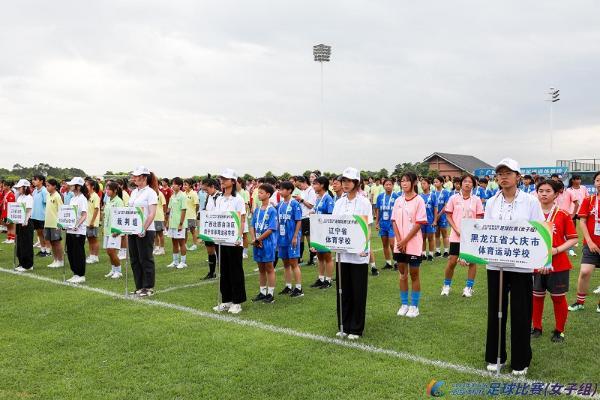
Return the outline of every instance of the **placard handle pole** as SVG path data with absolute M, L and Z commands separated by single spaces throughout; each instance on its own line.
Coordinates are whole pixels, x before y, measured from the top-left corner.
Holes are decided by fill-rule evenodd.
M 343 321 L 342 293 L 342 275 L 341 260 L 340 253 L 336 251 L 337 281 L 338 290 L 339 316 L 339 331 L 343 337 L 344 332 Z
M 503 267 L 499 267 L 499 288 L 498 311 L 498 329 L 497 356 L 496 375 L 500 375 L 501 355 L 501 346 L 502 340 L 501 336 L 503 311 L 502 312 L 503 292 Z
M 222 253 L 221 244 L 219 241 L 218 245 L 217 258 L 217 269 L 216 271 L 218 284 L 217 287 L 217 306 L 221 305 L 222 299 L 222 295 L 220 290 L 221 274 L 221 259 Z

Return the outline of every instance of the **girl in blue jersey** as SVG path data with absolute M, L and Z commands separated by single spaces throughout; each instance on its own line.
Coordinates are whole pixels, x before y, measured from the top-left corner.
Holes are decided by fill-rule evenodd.
M 446 214 L 444 212 L 445 207 L 450 197 L 450 192 L 444 188 L 444 178 L 440 176 L 433 179 L 434 189 L 432 192 L 436 197 L 438 212 L 433 224 L 436 229 L 435 235 L 436 247 L 435 257 L 442 255 L 441 250 L 441 245 L 443 245 L 444 250 L 443 257 L 448 257 L 449 245 L 449 230 L 448 232 L 449 225 Z
M 253 243 L 253 258 L 257 262 L 259 269 L 259 293 L 252 301 L 262 301 L 266 303 L 274 303 L 274 292 L 276 281 L 276 277 L 273 264 L 275 257 L 277 242 L 278 217 L 276 209 L 268 202 L 275 191 L 272 185 L 266 184 L 262 184 L 258 190 L 258 197 L 262 204 L 255 209 L 252 220 L 251 232 Z
M 423 236 L 423 258 L 427 258 L 428 261 L 433 261 L 433 256 L 435 245 L 435 241 L 434 237 L 436 232 L 436 227 L 433 225 L 437 218 L 438 210 L 437 197 L 431 190 L 432 179 L 428 177 L 424 177 L 421 181 L 422 193 L 419 195 L 424 199 L 427 218 L 427 224 L 422 225 L 421 228 Z
M 325 176 L 320 176 L 314 180 L 312 185 L 317 197 L 315 205 L 311 212 L 317 214 L 332 214 L 334 206 L 334 201 L 329 192 L 329 181 Z M 314 250 L 312 251 L 317 251 L 318 263 L 318 279 L 310 286 L 314 288 L 325 289 L 332 287 L 332 280 L 334 264 L 330 251 Z
M 285 181 L 280 184 L 279 192 L 282 199 L 278 206 L 278 221 L 279 225 L 278 234 L 278 256 L 282 260 L 284 267 L 285 288 L 279 294 L 294 297 L 300 297 L 304 296 L 302 289 L 302 281 L 300 268 L 298 262 L 300 255 L 301 231 L 302 212 L 299 202 L 292 198 L 292 193 L 296 187 L 290 181 Z M 295 282 L 295 286 L 292 290 L 292 278 Z
M 385 260 L 386 263 L 383 269 L 392 269 L 392 259 L 394 244 L 394 233 L 391 221 L 392 210 L 396 199 L 399 195 L 399 193 L 394 192 L 394 181 L 390 178 L 384 178 L 383 182 L 384 192 L 379 194 L 376 200 L 375 207 L 375 214 L 376 228 L 379 232 L 382 243 Z

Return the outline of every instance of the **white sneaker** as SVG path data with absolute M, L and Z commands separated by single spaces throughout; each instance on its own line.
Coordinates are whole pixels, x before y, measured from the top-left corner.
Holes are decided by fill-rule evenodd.
M 443 285 L 441 293 L 441 296 L 449 296 L 449 295 L 451 288 L 449 285 Z
M 156 246 L 153 250 L 152 254 L 155 255 L 157 255 L 158 249 Z
M 576 254 L 574 250 L 570 249 L 568 253 L 570 255 L 568 256 L 575 257 L 576 255 Z M 526 375 L 526 372 L 525 373 Z
M 111 278 L 115 272 L 114 271 L 110 271 L 110 272 L 103 276 L 106 278 Z
M 171 262 L 171 263 L 167 265 L 167 268 L 172 268 L 177 267 L 178 263 L 174 261 Z
M 15 243 L 14 239 L 9 239 L 8 241 L 7 239 L 5 243 L 8 244 L 13 244 Z
M 407 313 L 406 312 L 406 317 L 413 318 L 419 316 L 419 311 L 418 307 L 412 306 L 410 306 Z
M 49 268 L 56 268 L 56 262 L 58 261 L 54 260 L 54 261 L 46 266 Z
M 232 303 L 222 303 L 218 305 L 214 307 L 213 306 L 213 310 L 219 312 L 224 312 L 229 310 L 232 305 Z
M 34 245 L 33 243 L 33 248 L 41 248 L 41 245 L 39 239 Z
M 197 250 L 197 247 L 194 243 L 193 245 L 187 248 L 187 250 L 192 251 L 193 251 Z
M 19 266 L 15 268 L 15 271 L 18 272 L 28 272 L 33 270 L 33 267 L 32 267 L 29 269 L 27 269 L 21 266 Z
M 60 261 L 56 260 L 50 265 L 54 265 L 52 266 L 48 265 L 49 268 L 60 268 L 64 267 L 64 261 Z
M 180 264 L 177 264 L 175 268 L 178 269 L 182 269 L 187 267 L 187 264 L 182 262 L 178 263 Z
M 159 248 L 156 253 L 156 255 L 165 255 L 165 251 L 164 248 Z
M 497 372 L 497 364 L 495 363 L 488 363 L 487 367 L 487 371 L 492 372 Z M 500 369 L 501 369 L 506 365 L 503 363 L 501 364 L 500 365 Z
M 344 338 L 349 335 L 345 334 L 347 333 L 342 332 L 337 332 L 336 335 L 336 337 L 343 338 Z
M 397 316 L 406 316 L 406 315 L 409 310 L 409 306 L 407 305 L 402 305 L 399 309 L 397 313 Z
M 259 270 L 258 266 L 257 268 L 254 269 L 253 272 L 258 272 Z
M 243 259 L 248 259 L 248 254 L 247 253 L 243 253 Z
M 229 308 L 228 312 L 234 314 L 239 314 L 242 310 L 241 304 L 232 304 Z
M 595 294 L 600 294 L 600 286 L 599 286 L 592 292 Z
M 463 289 L 462 296 L 465 297 L 469 298 L 473 296 L 473 289 L 469 287 L 466 287 Z
M 348 337 L 349 340 L 355 340 L 360 339 L 360 336 L 358 335 L 353 334 L 349 334 Z
M 74 275 L 72 277 L 66 280 L 66 282 L 73 283 L 74 283 L 77 277 L 78 276 Z
M 91 254 L 86 260 L 86 264 L 94 264 L 99 262 L 99 258 L 96 256 L 92 256 Z
M 525 376 L 527 374 L 528 368 L 529 367 L 526 367 L 522 370 L 513 370 L 512 373 L 513 376 Z
M 73 283 L 85 283 L 86 281 L 86 277 L 84 276 L 78 276 L 75 282 Z
M 123 276 L 121 272 L 120 272 L 117 271 L 112 274 L 111 279 L 119 279 L 123 277 L 121 276 Z

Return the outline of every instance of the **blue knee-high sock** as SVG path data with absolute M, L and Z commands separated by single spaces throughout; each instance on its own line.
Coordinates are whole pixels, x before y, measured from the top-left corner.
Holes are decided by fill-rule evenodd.
M 447 286 L 451 286 L 452 280 L 453 279 L 444 279 L 444 285 Z
M 467 279 L 466 282 L 466 287 L 471 288 L 473 287 L 474 283 L 474 279 Z
M 411 294 L 411 305 L 415 307 L 418 307 L 419 305 L 420 295 L 420 291 L 412 291 Z
M 402 306 L 403 305 L 408 305 L 408 291 L 400 291 L 400 297 Z

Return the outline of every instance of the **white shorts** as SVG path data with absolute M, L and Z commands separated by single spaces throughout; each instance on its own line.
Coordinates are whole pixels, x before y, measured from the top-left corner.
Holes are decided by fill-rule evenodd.
M 179 230 L 175 228 L 169 228 L 168 231 L 168 236 L 173 239 L 185 239 L 185 235 L 186 229 Z
M 103 244 L 103 248 L 106 249 L 120 249 L 121 247 L 121 236 L 114 237 L 112 236 L 104 236 Z

